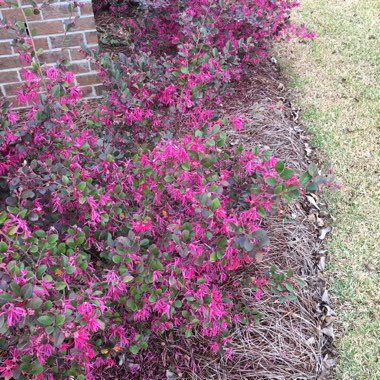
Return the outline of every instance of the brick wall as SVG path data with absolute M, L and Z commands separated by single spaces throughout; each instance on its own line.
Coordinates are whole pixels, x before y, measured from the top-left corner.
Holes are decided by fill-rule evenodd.
M 40 61 L 50 65 L 54 64 L 59 58 L 63 56 L 71 61 L 70 70 L 76 73 L 75 79 L 76 84 L 80 86 L 85 96 L 89 98 L 100 96 L 101 92 L 101 86 L 99 78 L 93 70 L 90 63 L 81 51 L 80 47 L 83 42 L 89 47 L 96 47 L 98 42 L 91 0 L 83 0 L 84 6 L 73 10 L 71 14 L 72 21 L 75 16 L 80 16 L 76 23 L 75 27 L 71 28 L 64 39 L 65 30 L 64 26 L 70 19 L 70 13 L 68 9 L 68 1 L 63 1 L 41 6 L 39 14 L 33 14 L 27 17 L 29 31 L 34 28 L 37 34 L 33 38 L 37 49 L 43 49 L 43 53 L 39 54 Z M 13 36 L 8 29 L 0 29 L 0 95 L 13 102 L 21 81 L 20 69 L 24 66 L 11 44 Z M 0 18 L 9 21 L 24 21 L 20 8 L 12 9 L 5 6 L 0 6 Z M 22 0 L 22 8 L 29 8 L 27 0 Z

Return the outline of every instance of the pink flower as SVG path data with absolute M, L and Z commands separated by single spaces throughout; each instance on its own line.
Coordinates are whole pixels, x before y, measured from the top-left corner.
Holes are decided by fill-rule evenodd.
M 53 80 L 57 78 L 58 74 L 58 70 L 54 67 L 49 67 L 51 68 L 46 69 L 46 74 L 49 79 Z
M 22 320 L 22 318 L 26 316 L 26 312 L 24 308 L 14 306 L 14 304 L 10 303 L 6 303 L 1 309 L 5 311 L 0 314 L 2 315 L 6 315 L 7 317 L 7 323 L 9 327 L 11 327 L 15 325 Z
M 152 229 L 152 223 L 151 219 L 148 219 L 144 220 L 132 221 L 132 230 L 136 233 L 144 232 L 149 231 Z
M 262 290 L 261 289 L 257 289 L 254 294 L 254 298 L 257 300 L 261 299 L 263 294 Z
M 236 131 L 241 131 L 239 130 L 243 129 L 244 123 L 244 121 L 242 117 L 238 117 L 234 116 L 236 117 L 231 117 L 230 119 Z
M 73 334 L 74 342 L 74 348 L 79 349 L 80 349 L 86 346 L 90 338 L 89 334 L 85 327 L 81 327 Z
M 73 81 L 74 75 L 72 72 L 66 72 L 64 76 L 64 81 L 65 81 L 69 83 L 71 83 Z
M 17 120 L 17 113 L 13 111 L 10 111 L 7 113 L 8 121 L 10 124 L 15 124 L 15 123 Z
M 18 367 L 18 365 L 16 361 L 7 359 L 2 362 L 2 364 L 0 364 L 0 372 L 4 379 L 9 379 L 13 377 L 14 370 Z

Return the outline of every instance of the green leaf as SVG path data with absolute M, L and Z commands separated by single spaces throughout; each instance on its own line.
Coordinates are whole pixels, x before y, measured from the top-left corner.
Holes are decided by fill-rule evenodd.
M 65 289 L 67 285 L 66 284 L 65 282 L 57 282 L 55 285 L 55 289 L 57 290 L 61 290 Z
M 113 255 L 115 256 L 112 256 L 112 261 L 116 264 L 120 264 L 121 262 L 121 257 L 117 255 Z
M 61 331 L 60 329 L 56 328 L 54 329 L 53 338 L 54 342 L 54 346 L 58 348 L 59 347 L 60 347 L 63 342 L 65 338 L 65 337 Z M 79 376 L 76 378 L 79 379 Z
M 306 187 L 306 191 L 309 192 L 314 192 L 318 190 L 318 188 L 317 184 L 315 184 L 314 182 L 310 184 Z
M 277 173 L 281 174 L 283 172 L 284 168 L 284 163 L 281 161 L 277 161 L 275 165 L 275 169 L 277 172 Z
M 283 186 L 284 185 L 281 184 L 277 185 L 274 189 L 274 194 L 278 194 L 282 192 L 283 190 Z
M 62 254 L 66 252 L 66 244 L 62 242 L 60 243 L 59 244 L 57 248 L 57 253 Z
M 11 282 L 10 287 L 14 293 L 18 296 L 22 295 L 21 294 L 21 288 L 17 282 Z
M 221 125 L 215 124 L 212 128 L 212 132 L 215 133 L 219 132 L 221 127 L 219 126 Z
M 42 325 L 47 326 L 52 324 L 54 320 L 54 317 L 52 316 L 46 315 L 42 315 L 36 320 Z
M 23 9 L 24 11 L 25 16 L 29 17 L 30 16 L 33 14 L 32 8 L 25 8 Z
M 280 174 L 281 178 L 285 180 L 290 178 L 294 173 L 294 171 L 290 169 L 286 169 Z
M 266 216 L 266 209 L 265 211 L 264 207 L 259 206 L 257 209 L 257 214 L 263 218 L 267 217 Z
M 265 181 L 269 186 L 275 186 L 277 182 L 276 182 L 275 178 L 271 177 L 267 177 L 266 176 Z
M 52 87 L 54 88 L 51 89 L 51 93 L 54 97 L 55 96 L 59 95 L 60 91 L 60 87 L 61 88 L 59 84 L 58 84 Z
M 2 253 L 7 251 L 8 247 L 7 243 L 6 243 L 2 241 L 0 243 L 0 252 Z
M 43 238 L 46 236 L 45 232 L 42 230 L 37 230 L 33 232 L 33 233 L 36 237 Z
M 3 212 L 0 212 L 0 224 L 3 224 L 7 218 L 7 213 L 5 211 L 1 211 Z
M 189 171 L 190 170 L 190 166 L 187 162 L 182 164 L 181 163 L 181 168 L 186 171 Z
M 134 300 L 133 299 L 129 299 L 126 304 L 127 308 L 132 309 L 130 310 L 135 311 L 137 310 L 137 306 Z
M 308 171 L 311 176 L 315 176 L 318 172 L 318 168 L 315 163 L 311 163 L 308 168 Z
M 288 193 L 290 194 L 288 194 L 291 198 L 292 199 L 299 199 L 297 198 L 301 195 L 300 194 L 299 190 L 294 190 Z
M 294 292 L 294 288 L 292 284 L 288 282 L 286 282 L 285 285 L 286 289 L 290 292 Z
M 76 268 L 75 266 L 68 266 L 66 269 L 66 273 L 69 274 L 73 274 L 75 272 Z
M 42 365 L 37 361 L 35 361 L 31 369 L 31 374 L 35 375 L 40 374 L 42 373 L 44 369 Z
M 51 234 L 53 235 L 49 235 L 47 238 L 47 242 L 50 244 L 48 245 L 54 245 L 54 244 L 58 239 L 58 235 L 56 234 Z
M 287 294 L 286 297 L 289 301 L 293 301 L 297 300 L 297 296 L 293 294 Z
M 21 292 L 20 292 L 22 297 L 26 299 L 30 298 L 32 295 L 33 289 L 33 285 L 29 283 L 21 287 Z
M 34 298 L 33 298 L 28 302 L 27 307 L 33 310 L 38 310 L 41 306 L 43 302 L 41 298 L 36 297 Z
M 184 74 L 189 74 L 189 71 L 187 67 L 186 66 L 182 66 L 180 69 L 180 72 Z
M 149 239 L 145 239 L 147 238 L 144 239 L 140 241 L 140 246 L 145 246 L 149 245 Z
M 182 232 L 182 236 L 184 240 L 184 241 L 188 241 L 190 238 L 190 232 L 189 230 L 185 230 Z
M 140 348 L 140 347 L 136 345 L 133 345 L 129 347 L 129 351 L 133 354 L 135 355 L 139 352 Z
M 214 210 L 215 209 L 219 208 L 220 204 L 220 202 L 218 198 L 214 198 L 212 201 L 211 206 Z
M 310 172 L 305 172 L 301 174 L 299 180 L 300 185 L 304 185 L 309 182 L 312 177 L 309 173 Z
M 150 265 L 153 269 L 158 270 L 162 270 L 164 269 L 163 265 L 159 260 L 155 259 L 151 261 Z
M 64 323 L 65 319 L 65 315 L 57 315 L 55 319 L 55 324 L 56 326 L 60 326 Z
M 87 184 L 87 183 L 83 181 L 81 182 L 77 185 L 77 189 L 81 191 L 82 191 L 86 188 Z
M 216 262 L 217 258 L 217 254 L 216 252 L 212 252 L 210 256 L 210 262 Z

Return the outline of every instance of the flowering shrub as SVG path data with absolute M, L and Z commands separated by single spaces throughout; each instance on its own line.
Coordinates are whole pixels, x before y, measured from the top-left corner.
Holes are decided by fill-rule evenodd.
M 108 115 L 123 115 L 125 125 L 131 128 L 134 137 L 140 136 L 146 140 L 154 131 L 166 129 L 172 130 L 196 128 L 199 122 L 204 123 L 215 111 L 215 106 L 220 104 L 220 97 L 227 89 L 230 82 L 239 80 L 241 74 L 249 64 L 254 64 L 267 55 L 267 47 L 272 41 L 293 33 L 305 38 L 313 37 L 305 28 L 297 28 L 288 20 L 287 13 L 299 3 L 291 1 L 268 1 L 248 0 L 240 2 L 230 1 L 221 2 L 199 0 L 190 2 L 164 1 L 142 1 L 144 12 L 138 17 L 123 20 L 128 31 L 128 42 L 127 51 L 116 59 L 103 54 L 99 60 L 103 68 L 102 73 L 106 81 L 112 89 L 107 108 Z
M 1 125 L 0 138 L 0 237 L 0 348 L 4 351 L 0 371 L 4 378 L 58 379 L 70 376 L 91 379 L 105 367 L 115 365 L 120 354 L 126 355 L 134 364 L 141 349 L 147 359 L 157 354 L 149 346 L 151 337 L 172 330 L 188 338 L 197 332 L 209 337 L 210 348 L 216 352 L 232 354 L 229 348 L 229 330 L 236 323 L 246 323 L 252 312 L 243 301 L 236 302 L 225 285 L 232 271 L 260 260 L 269 248 L 265 228 L 265 217 L 299 196 L 300 188 L 311 180 L 313 173 L 306 172 L 299 179 L 267 150 L 255 148 L 246 152 L 241 146 L 230 149 L 225 146 L 226 134 L 223 130 L 231 124 L 239 130 L 245 122 L 239 115 L 218 116 L 214 108 L 230 80 L 238 80 L 246 62 L 254 63 L 265 47 L 263 42 L 285 33 L 290 27 L 285 18 L 286 11 L 294 6 L 292 1 L 257 1 L 211 3 L 196 1 L 189 5 L 175 2 L 147 3 L 147 13 L 153 5 L 155 17 L 127 22 L 138 25 L 130 38 L 130 54 L 113 61 L 106 55 L 99 56 L 100 72 L 111 87 L 107 100 L 83 125 L 78 123 L 79 110 L 87 109 L 69 71 L 62 65 L 55 67 L 41 66 L 29 37 L 19 35 L 20 54 L 33 65 L 22 73 L 25 83 L 16 97 L 20 103 L 32 103 L 25 121 L 19 121 L 7 102 L 0 104 Z M 293 278 L 273 272 L 251 280 L 256 299 L 260 298 L 270 276 L 283 299 L 292 300 Z M 140 42 L 141 32 L 150 37 Z M 168 41 L 163 47 L 157 41 Z

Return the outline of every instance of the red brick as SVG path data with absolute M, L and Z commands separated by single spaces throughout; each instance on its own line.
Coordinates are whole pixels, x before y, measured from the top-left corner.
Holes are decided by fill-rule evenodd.
M 89 62 L 87 61 L 84 62 L 78 63 L 71 63 L 69 67 L 68 66 L 68 70 L 78 74 L 86 73 L 90 71 L 89 66 Z
M 73 47 L 80 46 L 84 39 L 82 32 L 77 34 L 69 34 L 65 36 L 64 35 L 60 36 L 53 36 L 49 37 L 50 39 L 52 48 Z
M 39 60 L 44 63 L 55 63 L 63 59 L 69 59 L 69 56 L 68 51 L 47 51 L 42 54 L 39 55 Z
M 92 3 L 85 3 L 81 8 L 80 6 L 80 11 L 81 15 L 93 15 L 93 10 Z
M 15 82 L 19 81 L 19 77 L 18 76 L 17 71 L 8 71 L 6 72 L 0 72 L 0 82 L 1 84 Z
M 84 75 L 76 76 L 76 79 L 79 86 L 82 86 L 99 84 L 100 80 L 99 81 L 99 76 L 96 74 L 87 74 L 89 75 Z
M 105 91 L 105 87 L 102 85 L 98 85 L 100 86 L 94 86 L 95 91 L 97 96 L 99 96 L 103 95 L 103 91 Z
M 23 62 L 21 60 L 18 56 L 10 57 L 1 57 L 0 55 L 0 70 L 15 68 L 18 68 L 23 66 Z
M 49 48 L 48 41 L 49 40 L 45 37 L 38 38 L 36 37 L 32 40 L 34 40 L 34 43 L 37 50 L 39 49 L 48 50 Z
M 67 18 L 71 16 L 71 15 L 74 16 L 78 15 L 78 8 L 74 8 L 71 13 L 70 11 L 69 13 L 68 4 L 69 3 L 60 4 L 54 3 L 56 4 L 50 4 L 42 9 L 42 13 L 45 20 L 48 20 L 58 18 Z
M 12 54 L 11 43 L 12 42 L 0 42 L 0 55 L 5 55 Z
M 17 20 L 18 21 L 24 21 L 24 17 L 20 8 L 15 8 L 17 9 L 10 9 L 2 10 L 2 15 L 6 20 L 11 21 Z M 27 20 L 30 21 L 39 20 L 41 19 L 41 15 L 32 13 L 30 16 L 26 16 Z M 29 7 L 27 8 L 29 8 L 33 10 L 33 8 Z
M 63 25 L 62 21 L 54 21 L 46 20 L 46 21 L 30 23 L 29 26 L 30 30 L 36 29 L 37 33 L 37 35 L 42 36 L 42 35 L 57 34 L 62 33 L 64 32 Z
M 89 32 L 85 33 L 87 42 L 87 44 L 98 44 L 98 35 L 96 31 L 92 31 L 94 32 Z
M 80 87 L 80 89 L 82 92 L 84 97 L 94 96 L 93 95 L 93 87 L 91 86 L 86 86 L 84 87 Z
M 13 39 L 15 36 L 15 32 L 13 30 L 5 29 L 0 28 L 0 40 L 5 39 Z
M 18 107 L 19 105 L 18 101 L 17 101 L 15 96 L 11 96 L 13 97 L 7 97 L 7 101 L 9 101 L 13 106 L 14 107 Z
M 84 60 L 82 59 L 86 58 L 86 53 L 83 52 L 81 48 L 72 48 L 70 49 L 71 59 L 73 61 L 80 60 Z
M 5 90 L 5 95 L 8 96 L 12 96 L 17 95 L 21 88 L 21 83 L 16 83 L 12 84 L 6 84 L 3 86 Z
M 19 104 L 16 99 L 16 96 L 7 96 L 4 94 L 2 89 L 0 87 L 0 100 L 4 99 L 5 100 L 9 102 L 10 102 L 12 107 L 15 108 L 19 107 Z
M 94 17 L 83 17 L 76 20 L 75 25 L 70 30 L 70 31 L 89 30 L 95 30 L 96 28 Z

